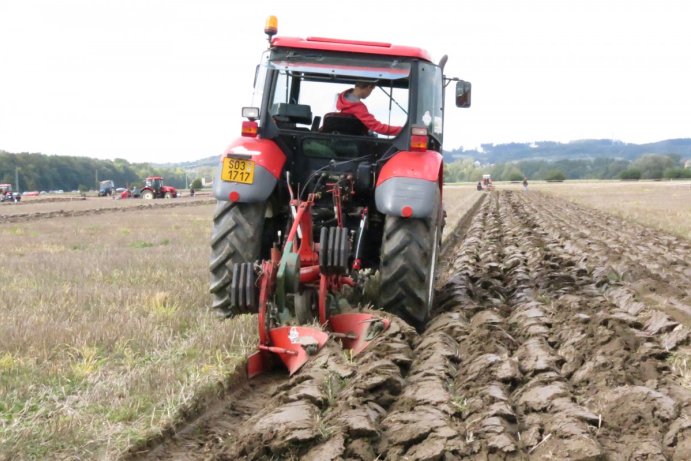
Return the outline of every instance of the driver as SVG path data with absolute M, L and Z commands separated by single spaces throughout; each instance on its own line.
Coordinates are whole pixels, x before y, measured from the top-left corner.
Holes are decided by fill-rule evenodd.
M 402 127 L 389 125 L 379 122 L 368 110 L 366 105 L 361 101 L 369 96 L 375 87 L 375 83 L 365 82 L 357 82 L 354 87 L 343 92 L 339 96 L 337 102 L 336 107 L 341 113 L 354 115 L 371 131 L 385 135 L 394 136 L 400 133 Z

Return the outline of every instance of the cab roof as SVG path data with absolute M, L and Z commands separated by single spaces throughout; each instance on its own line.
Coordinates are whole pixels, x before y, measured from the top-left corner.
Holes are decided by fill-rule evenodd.
M 273 47 L 297 48 L 339 52 L 343 52 L 369 54 L 404 57 L 421 59 L 432 63 L 430 55 L 426 50 L 420 48 L 414 47 L 395 45 L 388 43 L 337 39 L 333 38 L 315 37 L 300 38 L 294 37 L 281 37 L 277 36 L 272 39 L 271 43 Z

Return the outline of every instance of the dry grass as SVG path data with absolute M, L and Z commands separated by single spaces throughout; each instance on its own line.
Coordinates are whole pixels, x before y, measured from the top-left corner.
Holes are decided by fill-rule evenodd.
M 0 225 L 0 238 L 5 242 L 0 283 L 2 288 L 0 334 L 0 459 L 41 459 L 46 458 L 113 459 L 133 443 L 159 431 L 206 393 L 214 392 L 255 344 L 255 321 L 249 317 L 222 322 L 208 312 L 208 241 L 213 205 L 196 206 L 38 220 Z
M 679 349 L 671 353 L 667 359 L 667 363 L 670 367 L 671 371 L 676 375 L 681 385 L 687 389 L 691 389 L 691 351 L 687 346 Z
M 691 240 L 691 181 L 639 181 L 635 182 L 613 181 L 566 181 L 562 183 L 530 182 L 529 191 L 536 190 L 555 195 L 586 206 L 601 210 L 655 229 L 670 233 Z M 505 184 L 497 186 L 501 188 L 523 189 L 520 184 Z

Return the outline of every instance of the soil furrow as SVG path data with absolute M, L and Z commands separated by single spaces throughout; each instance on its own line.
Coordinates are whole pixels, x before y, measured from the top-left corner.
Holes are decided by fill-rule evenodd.
M 691 459 L 691 387 L 689 327 L 640 293 L 639 279 L 612 276 L 613 268 L 644 277 L 647 284 L 656 284 L 661 292 L 677 294 L 670 300 L 689 310 L 686 292 L 689 275 L 682 257 L 689 252 L 685 245 L 670 259 L 666 250 L 677 241 L 662 234 L 638 227 L 616 234 L 620 221 L 541 194 L 495 191 L 478 205 L 473 219 L 463 222 L 462 239 L 445 247 L 434 316 L 423 335 L 394 318 L 390 329 L 355 358 L 330 343 L 292 379 L 278 373 L 249 383 L 240 379 L 225 397 L 175 435 L 151 445 L 141 459 L 280 459 L 335 460 L 572 459 Z M 659 278 L 652 269 L 665 264 L 675 266 Z M 645 251 L 644 259 L 634 252 Z

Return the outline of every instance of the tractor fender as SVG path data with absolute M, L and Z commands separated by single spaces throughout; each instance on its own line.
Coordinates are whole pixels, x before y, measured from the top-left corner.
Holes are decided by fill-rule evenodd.
M 244 203 L 251 203 L 262 202 L 268 199 L 274 189 L 279 178 L 287 157 L 274 141 L 258 138 L 242 137 L 230 144 L 221 157 L 219 167 L 216 171 L 213 183 L 213 194 L 218 201 L 234 201 Z M 223 180 L 224 158 L 230 158 L 246 160 L 250 160 L 254 162 L 253 180 L 251 184 L 227 181 Z
M 423 152 L 400 151 L 386 162 L 380 171 L 375 190 L 375 200 L 378 211 L 387 215 L 404 216 L 404 208 L 409 207 L 413 210 L 406 217 L 422 218 L 431 216 L 441 198 L 441 180 L 443 156 L 435 151 L 428 150 Z

